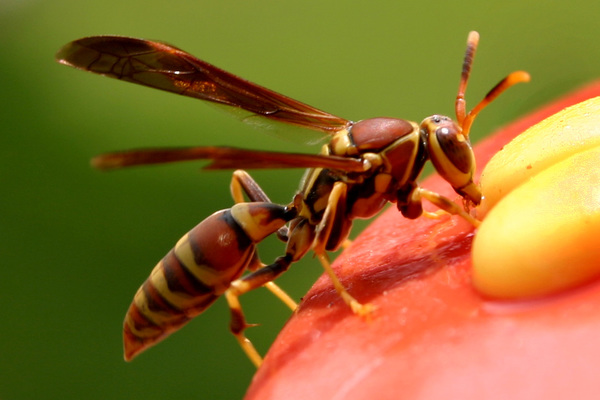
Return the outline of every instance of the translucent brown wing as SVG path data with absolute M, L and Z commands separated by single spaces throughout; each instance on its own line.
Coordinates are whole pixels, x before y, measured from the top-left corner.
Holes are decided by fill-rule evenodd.
M 60 49 L 56 56 L 60 63 L 102 75 L 220 104 L 241 108 L 273 121 L 278 121 L 332 134 L 349 126 L 350 121 L 330 114 L 245 80 L 201 60 L 171 45 L 147 40 L 115 36 L 94 36 L 73 41 Z
M 139 165 L 158 164 L 181 161 L 208 159 L 213 161 L 204 168 L 206 169 L 227 169 L 244 168 L 249 169 L 272 168 L 325 168 L 349 172 L 364 172 L 367 167 L 358 159 L 335 156 L 315 155 L 295 153 L 287 153 L 251 150 L 237 148 L 208 146 L 207 147 L 169 148 L 132 150 L 105 154 L 95 157 L 92 161 L 93 166 L 100 169 L 112 169 Z

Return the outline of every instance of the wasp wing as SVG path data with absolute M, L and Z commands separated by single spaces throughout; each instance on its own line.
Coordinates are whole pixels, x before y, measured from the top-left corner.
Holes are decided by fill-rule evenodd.
M 134 150 L 104 154 L 96 157 L 92 161 L 92 165 L 97 168 L 105 170 L 139 165 L 158 164 L 173 162 L 206 159 L 213 161 L 203 169 L 237 169 L 294 168 L 325 168 L 349 172 L 364 172 L 366 168 L 363 162 L 359 159 L 325 155 L 316 155 L 297 153 L 288 153 L 252 150 L 229 147 L 206 146 L 206 147 L 167 148 Z
M 201 60 L 173 46 L 164 43 L 134 38 L 114 36 L 93 36 L 74 41 L 62 47 L 56 55 L 58 62 L 80 69 L 106 76 L 207 101 L 243 109 L 273 121 L 279 121 L 331 134 L 350 126 L 351 122 L 300 102 L 245 80 Z

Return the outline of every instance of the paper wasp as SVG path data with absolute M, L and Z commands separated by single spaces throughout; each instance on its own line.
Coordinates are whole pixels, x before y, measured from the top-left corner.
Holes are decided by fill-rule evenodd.
M 57 54 L 57 61 L 83 70 L 244 110 L 267 120 L 286 123 L 322 132 L 332 138 L 317 155 L 272 152 L 223 147 L 208 147 L 145 149 L 106 154 L 93 159 L 93 165 L 102 169 L 200 159 L 211 159 L 208 169 L 264 168 L 308 168 L 298 192 L 287 206 L 274 204 L 250 176 L 240 169 L 233 174 L 231 189 L 235 205 L 210 216 L 189 232 L 157 265 L 135 296 L 124 323 L 125 359 L 129 359 L 162 339 L 202 312 L 220 295 L 224 295 L 231 311 L 230 329 L 252 362 L 258 366 L 263 360 L 243 332 L 247 326 L 238 296 L 264 285 L 294 309 L 296 304 L 272 282 L 310 250 L 314 251 L 344 302 L 358 315 L 371 313 L 371 305 L 359 303 L 344 287 L 331 268 L 327 253 L 337 249 L 347 240 L 354 218 L 371 218 L 389 202 L 394 203 L 405 217 L 413 219 L 423 215 L 422 198 L 432 202 L 443 212 L 459 215 L 474 224 L 479 223 L 468 213 L 469 207 L 479 204 L 482 195 L 473 180 L 475 161 L 469 140 L 469 132 L 476 115 L 498 95 L 514 84 L 529 81 L 529 75 L 521 71 L 513 72 L 492 89 L 479 104 L 467 113 L 464 96 L 479 37 L 478 32 L 470 32 L 455 106 L 457 121 L 442 115 L 430 116 L 420 123 L 392 118 L 376 118 L 353 122 L 327 113 L 242 79 L 200 60 L 177 48 L 163 43 L 125 37 L 105 36 L 88 37 L 67 44 Z M 427 160 L 431 160 L 436 170 L 463 199 L 463 207 L 440 195 L 420 187 L 416 182 Z M 277 234 L 286 244 L 285 254 L 267 266 L 257 258 L 256 244 L 271 234 Z

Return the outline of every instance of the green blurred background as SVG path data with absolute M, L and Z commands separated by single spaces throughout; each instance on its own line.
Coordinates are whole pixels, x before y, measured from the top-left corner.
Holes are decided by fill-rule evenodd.
M 115 34 L 164 40 L 248 79 L 322 109 L 355 120 L 377 116 L 395 116 L 418 121 L 433 113 L 451 114 L 467 33 L 479 29 L 482 38 L 467 97 L 471 106 L 511 70 L 526 69 L 534 80 L 510 91 L 479 117 L 472 134 L 475 142 L 499 126 L 584 83 L 600 77 L 599 9 L 596 2 L 516 1 L 308 1 L 162 1 L 0 0 L 0 279 L 0 399 L 233 399 L 242 397 L 255 371 L 228 332 L 228 310 L 222 300 L 184 329 L 130 363 L 122 361 L 121 321 L 136 289 L 157 262 L 185 232 L 213 211 L 231 206 L 228 172 L 199 173 L 199 163 L 143 168 L 104 173 L 91 170 L 87 160 L 100 152 L 146 146 L 229 145 L 275 150 L 317 152 L 316 148 L 265 136 L 197 101 L 76 71 L 53 62 L 53 55 L 62 44 L 87 35 Z M 243 297 L 249 320 L 262 324 L 248 333 L 264 354 L 290 312 L 264 290 Z M 297 187 L 302 171 L 262 171 L 253 174 L 275 202 L 287 202 Z M 317 262 L 305 259 L 279 281 L 296 298 L 300 298 L 322 272 Z M 271 239 L 260 252 L 266 262 L 280 254 L 284 246 Z

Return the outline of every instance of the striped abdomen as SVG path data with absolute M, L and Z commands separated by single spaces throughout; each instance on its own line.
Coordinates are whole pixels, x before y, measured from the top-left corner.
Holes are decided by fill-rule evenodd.
M 141 351 L 158 342 L 202 312 L 227 290 L 233 280 L 239 278 L 252 261 L 255 254 L 255 243 L 276 231 L 291 219 L 285 207 L 269 203 L 238 203 L 230 209 L 220 211 L 208 217 L 180 239 L 176 245 L 155 267 L 150 276 L 138 290 L 125 318 L 124 325 L 124 337 L 125 359 L 130 360 Z

